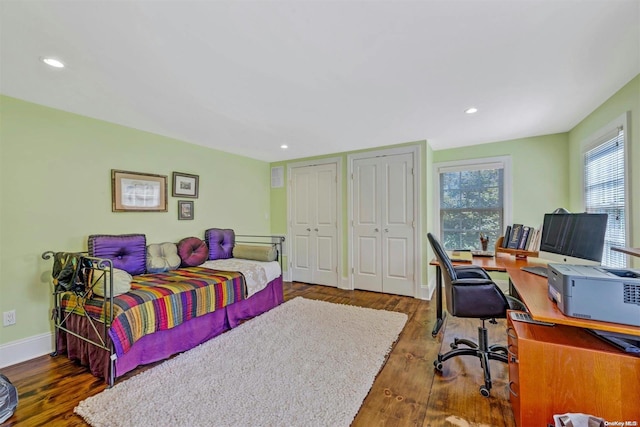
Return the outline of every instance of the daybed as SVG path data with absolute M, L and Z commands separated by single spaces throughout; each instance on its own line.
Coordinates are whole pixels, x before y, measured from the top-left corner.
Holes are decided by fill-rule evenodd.
M 195 237 L 184 238 L 177 244 L 168 243 L 147 245 L 146 236 L 142 234 L 88 236 L 88 253 L 44 252 L 43 259 L 53 258 L 54 307 L 53 312 L 56 349 L 52 355 L 63 353 L 89 367 L 93 375 L 104 378 L 111 387 L 116 379 L 139 366 L 161 360 L 199 345 L 250 318 L 262 314 L 283 302 L 283 293 L 280 255 L 284 236 L 238 236 L 238 243 L 233 229 L 212 229 L 205 230 L 205 241 Z

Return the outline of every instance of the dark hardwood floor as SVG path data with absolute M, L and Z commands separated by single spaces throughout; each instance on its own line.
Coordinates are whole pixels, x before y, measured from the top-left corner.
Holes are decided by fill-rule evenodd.
M 470 357 L 456 358 L 446 362 L 442 375 L 434 373 L 433 362 L 442 345 L 446 351 L 454 335 L 476 339 L 478 321 L 448 317 L 444 330 L 434 339 L 431 334 L 435 315 L 435 308 L 432 302 L 406 297 L 360 291 L 346 291 L 330 287 L 295 283 L 285 283 L 285 300 L 301 296 L 306 298 L 406 313 L 410 318 L 351 426 L 403 426 L 514 427 L 514 422 L 506 388 L 508 375 L 506 365 L 491 361 L 494 384 L 490 398 L 480 396 L 479 387 L 482 382 L 482 371 L 478 360 Z M 87 369 L 61 356 L 55 357 L 43 356 L 2 370 L 18 389 L 19 401 L 17 412 L 1 426 L 84 426 L 88 425 L 72 411 L 80 401 L 105 389 L 103 380 L 92 376 Z M 491 342 L 506 342 L 504 322 L 489 326 Z M 155 365 L 151 365 L 138 369 L 117 381 L 122 381 Z

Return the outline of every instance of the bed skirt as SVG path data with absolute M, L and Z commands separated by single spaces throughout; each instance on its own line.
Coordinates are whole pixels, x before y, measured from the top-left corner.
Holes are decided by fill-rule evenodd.
M 119 377 L 139 366 L 166 359 L 175 354 L 186 351 L 238 325 L 243 321 L 259 315 L 275 307 L 284 301 L 282 275 L 267 284 L 265 288 L 249 298 L 202 316 L 196 317 L 171 329 L 159 331 L 141 338 L 126 353 L 115 361 L 115 378 Z M 59 331 L 57 351 L 66 354 L 70 359 L 79 361 L 83 365 L 88 366 L 93 376 L 109 379 L 109 353 L 70 334 Z M 86 318 L 72 314 L 66 321 L 67 328 L 83 336 L 87 336 L 94 341 L 100 340 Z

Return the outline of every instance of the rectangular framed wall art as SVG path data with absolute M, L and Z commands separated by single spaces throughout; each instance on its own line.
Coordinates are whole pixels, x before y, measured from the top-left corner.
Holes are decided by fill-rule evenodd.
M 111 170 L 112 192 L 112 211 L 116 212 L 150 211 L 167 212 L 167 176 L 119 170 Z
M 194 220 L 194 201 L 184 201 L 180 200 L 178 203 L 178 220 Z
M 199 176 L 195 175 L 177 172 L 173 172 L 173 185 L 172 196 L 177 197 L 198 198 L 198 186 Z

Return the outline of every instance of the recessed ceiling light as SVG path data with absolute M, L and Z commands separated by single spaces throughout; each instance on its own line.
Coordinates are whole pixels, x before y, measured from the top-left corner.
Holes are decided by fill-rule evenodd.
M 46 64 L 53 67 L 58 68 L 63 68 L 66 66 L 62 62 L 54 58 L 46 57 L 44 57 L 40 59 Z
M 282 149 L 287 149 L 288 147 L 288 145 L 284 144 L 283 144 L 279 147 Z
M 473 114 L 477 112 L 479 110 L 475 107 L 470 107 L 463 111 L 467 114 Z

